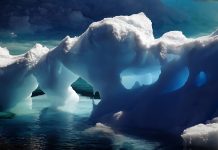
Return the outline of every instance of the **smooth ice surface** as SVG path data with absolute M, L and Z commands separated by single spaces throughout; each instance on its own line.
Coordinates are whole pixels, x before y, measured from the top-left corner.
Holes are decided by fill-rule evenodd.
M 119 16 L 111 18 L 106 18 L 100 21 L 92 23 L 81 36 L 70 38 L 68 35 L 56 48 L 50 49 L 38 44 L 25 54 L 13 56 L 8 53 L 6 48 L 2 48 L 0 82 L 1 86 L 0 100 L 0 109 L 3 110 L 13 107 L 18 101 L 25 100 L 29 100 L 32 92 L 38 85 L 52 101 L 52 106 L 55 108 L 67 104 L 71 101 L 77 103 L 79 98 L 70 85 L 80 76 L 92 85 L 96 90 L 100 92 L 102 99 L 92 112 L 90 119 L 95 123 L 99 122 L 119 127 L 138 128 L 151 131 L 152 130 L 180 135 L 186 128 L 202 123 L 211 118 L 216 117 L 217 108 L 218 104 L 216 99 L 218 86 L 217 77 L 218 71 L 216 62 L 218 55 L 218 37 L 216 32 L 207 36 L 196 38 L 188 38 L 178 31 L 172 31 L 164 34 L 159 38 L 154 38 L 151 20 L 142 13 L 129 16 Z M 196 86 L 196 79 L 202 81 L 202 72 L 204 72 L 206 78 L 206 82 L 200 86 Z

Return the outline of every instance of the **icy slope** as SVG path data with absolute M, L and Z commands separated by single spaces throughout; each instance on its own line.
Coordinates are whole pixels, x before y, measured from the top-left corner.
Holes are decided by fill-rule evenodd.
M 1 50 L 1 72 L 0 82 L 1 86 L 0 102 L 1 110 L 7 109 L 16 103 L 17 100 L 21 100 L 28 99 L 37 85 L 54 101 L 53 106 L 63 105 L 65 101 L 71 100 L 78 101 L 78 96 L 70 86 L 79 76 L 91 83 L 96 90 L 100 91 L 102 100 L 93 112 L 90 118 L 95 122 L 105 122 L 117 126 L 123 126 L 133 128 L 152 129 L 176 134 L 180 134 L 184 129 L 192 126 L 201 123 L 216 116 L 218 102 L 216 98 L 218 85 L 217 79 L 218 71 L 217 65 L 218 51 L 218 36 L 216 31 L 210 35 L 194 39 L 186 38 L 181 32 L 173 31 L 164 34 L 161 38 L 155 39 L 153 35 L 152 22 L 142 13 L 129 16 L 119 16 L 112 18 L 106 18 L 98 22 L 92 23 L 86 31 L 81 36 L 72 38 L 66 37 L 58 46 L 53 49 L 49 50 L 42 46 L 38 45 L 24 55 L 16 56 L 12 56 L 7 53 L 6 48 Z

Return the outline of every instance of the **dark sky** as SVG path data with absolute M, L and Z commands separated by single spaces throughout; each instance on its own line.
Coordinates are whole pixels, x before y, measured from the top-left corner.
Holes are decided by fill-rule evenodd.
M 154 33 L 156 37 L 160 36 L 168 31 L 175 30 L 182 30 L 187 36 L 195 34 L 212 32 L 218 24 L 217 17 L 216 18 L 218 12 L 214 15 L 215 11 L 214 9 L 218 10 L 218 5 L 213 7 L 207 0 L 208 3 L 198 2 L 201 1 L 207 1 L 205 0 L 134 0 L 0 0 L 0 32 L 12 32 L 20 35 L 25 34 L 30 35 L 34 34 L 41 35 L 45 34 L 66 35 L 79 35 L 85 31 L 92 22 L 101 20 L 106 17 L 111 17 L 119 15 L 129 15 L 142 12 L 151 19 L 153 25 Z M 166 3 L 172 4 L 170 6 Z
M 106 17 L 110 17 L 118 15 L 128 15 L 136 13 L 143 12 L 152 20 L 154 26 L 157 27 L 161 24 L 168 22 L 175 22 L 176 19 L 174 19 L 172 14 L 163 5 L 160 0 L 61 0 L 18 0 L 1 0 L 0 3 L 0 20 L 1 18 L 0 27 L 1 30 L 9 29 L 15 32 L 20 33 L 32 33 L 48 31 L 55 31 L 59 30 L 62 31 L 83 32 L 88 26 L 91 22 L 100 20 Z

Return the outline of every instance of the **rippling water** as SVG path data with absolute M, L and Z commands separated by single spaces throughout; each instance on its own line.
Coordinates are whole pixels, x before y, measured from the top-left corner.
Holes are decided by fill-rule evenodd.
M 109 127 L 100 124 L 100 126 L 93 126 L 88 122 L 88 118 L 92 108 L 92 101 L 87 97 L 82 97 L 79 103 L 74 105 L 77 107 L 72 107 L 70 111 L 62 109 L 62 111 L 58 109 L 53 109 L 49 107 L 49 100 L 44 96 L 33 97 L 32 109 L 26 110 L 20 106 L 12 110 L 18 113 L 16 117 L 12 119 L 4 119 L 0 120 L 0 150 L 9 149 L 37 150 L 52 149 L 50 150 L 59 149 L 92 150 L 105 150 L 109 149 L 120 150 L 137 150 L 170 149 L 178 149 L 174 143 L 175 142 L 169 140 L 167 144 L 157 138 L 157 139 L 144 138 L 118 132 L 119 131 L 114 131 Z

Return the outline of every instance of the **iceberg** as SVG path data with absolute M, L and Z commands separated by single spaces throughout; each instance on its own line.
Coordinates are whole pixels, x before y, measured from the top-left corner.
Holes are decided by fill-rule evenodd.
M 71 87 L 71 84 L 81 77 L 91 84 L 95 90 L 100 92 L 101 100 L 92 112 L 89 119 L 95 123 L 100 122 L 112 126 L 121 127 L 138 128 L 148 130 L 154 130 L 179 135 L 187 128 L 203 123 L 217 116 L 218 103 L 217 98 L 218 79 L 217 81 L 218 70 L 216 61 L 218 57 L 218 36 L 216 31 L 210 35 L 197 38 L 187 38 L 182 32 L 176 31 L 171 31 L 164 34 L 159 38 L 155 38 L 153 34 L 152 22 L 142 13 L 129 16 L 118 16 L 111 18 L 106 18 L 100 21 L 92 23 L 83 34 L 77 37 L 70 38 L 69 36 L 63 39 L 59 45 L 53 49 L 49 49 L 38 44 L 25 54 L 14 56 L 10 55 L 6 48 L 0 48 L 0 111 L 6 110 L 15 105 L 18 101 L 31 99 L 31 93 L 39 86 L 44 93 L 52 100 L 52 107 L 58 107 L 69 101 L 78 101 L 79 97 Z

